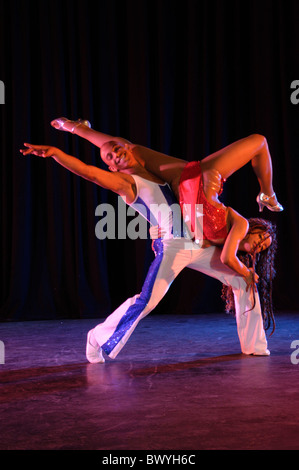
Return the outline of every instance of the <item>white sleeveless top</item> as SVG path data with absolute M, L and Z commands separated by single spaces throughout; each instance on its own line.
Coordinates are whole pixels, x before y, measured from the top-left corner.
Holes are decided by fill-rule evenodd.
M 184 237 L 189 238 L 188 234 L 188 230 L 182 218 L 180 206 L 171 189 L 167 183 L 159 184 L 148 180 L 136 175 L 131 175 L 134 179 L 136 186 L 136 197 L 134 201 L 128 205 L 140 214 L 153 226 L 159 225 L 163 234 L 163 239 L 178 238 Z M 126 202 L 125 198 L 122 199 Z

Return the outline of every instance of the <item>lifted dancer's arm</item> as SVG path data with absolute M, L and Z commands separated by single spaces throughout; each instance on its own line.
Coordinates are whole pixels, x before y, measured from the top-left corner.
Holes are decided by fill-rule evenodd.
M 44 158 L 52 157 L 56 161 L 62 166 L 73 173 L 106 189 L 109 189 L 122 196 L 125 196 L 130 201 L 134 200 L 135 196 L 135 186 L 134 179 L 129 175 L 118 173 L 112 173 L 84 163 L 79 159 L 65 153 L 56 147 L 40 145 L 33 145 L 26 143 L 23 145 L 28 148 L 20 150 L 23 155 L 27 155 L 32 154 Z

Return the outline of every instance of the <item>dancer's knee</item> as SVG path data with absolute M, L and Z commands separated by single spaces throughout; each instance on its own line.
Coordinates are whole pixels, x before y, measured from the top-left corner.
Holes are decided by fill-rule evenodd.
M 146 305 L 144 309 L 144 316 L 145 316 L 151 312 L 153 310 L 154 310 L 159 303 L 160 299 L 157 299 L 153 298 L 149 300 L 149 301 Z
M 266 137 L 260 134 L 256 133 L 255 133 L 248 136 L 248 139 L 254 142 L 254 143 L 257 147 L 261 147 L 268 143 Z

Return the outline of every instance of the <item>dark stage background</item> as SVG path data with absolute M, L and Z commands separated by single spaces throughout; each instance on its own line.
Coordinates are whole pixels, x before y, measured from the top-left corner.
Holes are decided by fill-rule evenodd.
M 49 121 L 60 116 L 89 119 L 94 128 L 113 135 L 120 135 L 130 140 L 187 160 L 199 159 L 238 139 L 253 133 L 264 134 L 268 140 L 273 160 L 275 189 L 286 210 L 279 215 L 264 211 L 263 215 L 278 224 L 279 250 L 277 258 L 277 275 L 274 288 L 275 311 L 298 310 L 298 213 L 299 195 L 298 191 L 299 105 L 291 103 L 291 83 L 299 78 L 299 0 L 243 0 L 196 1 L 152 0 L 32 1 L 0 0 L 0 79 L 5 85 L 5 104 L 0 105 L 1 127 L 1 320 L 16 320 L 103 317 L 129 296 L 138 293 L 152 256 L 149 241 L 98 240 L 95 235 L 95 208 L 102 202 L 117 203 L 117 197 L 69 173 L 54 161 L 22 156 L 19 151 L 24 142 L 55 145 L 91 164 L 100 165 L 99 150 L 75 136 L 52 129 Z M 200 274 L 187 270 L 181 274 L 156 310 L 160 313 L 202 313 L 223 311 L 219 283 Z M 225 187 L 224 201 L 246 217 L 259 216 L 255 200 L 259 187 L 249 164 L 230 178 Z

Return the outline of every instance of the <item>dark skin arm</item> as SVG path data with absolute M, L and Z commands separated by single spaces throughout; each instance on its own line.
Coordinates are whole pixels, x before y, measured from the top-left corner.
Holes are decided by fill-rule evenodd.
M 129 203 L 134 200 L 136 191 L 134 180 L 130 175 L 119 173 L 113 173 L 101 169 L 91 165 L 87 165 L 77 158 L 67 154 L 56 147 L 41 145 L 34 145 L 25 143 L 24 145 L 26 148 L 19 151 L 24 155 L 35 155 L 44 158 L 52 158 L 59 164 L 73 173 L 106 189 L 109 189 L 121 196 L 126 197 Z

